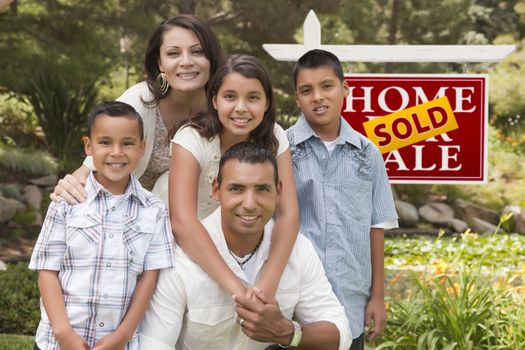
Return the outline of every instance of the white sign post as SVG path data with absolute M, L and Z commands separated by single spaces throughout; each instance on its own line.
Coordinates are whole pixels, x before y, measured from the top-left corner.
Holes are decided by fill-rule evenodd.
M 485 183 L 487 179 L 488 84 L 486 75 L 446 74 L 423 75 L 407 74 L 350 74 L 345 77 L 350 89 L 342 115 L 354 129 L 375 140 L 379 146 L 384 146 L 385 165 L 392 183 Z M 470 62 L 498 62 L 515 50 L 515 45 L 321 45 L 321 25 L 314 12 L 310 11 L 304 23 L 304 44 L 264 44 L 263 48 L 274 58 L 281 61 L 297 61 L 303 54 L 312 49 L 322 49 L 332 52 L 343 62 L 453 62 L 466 64 Z M 407 121 L 429 113 L 424 103 L 444 96 L 452 107 L 450 114 L 457 124 L 454 128 L 423 138 L 416 130 L 424 131 L 419 124 L 413 126 Z M 397 125 L 405 125 L 408 131 L 394 140 L 395 128 L 387 129 L 387 122 Z M 363 125 L 378 117 L 386 118 L 376 124 L 375 134 L 370 135 Z M 422 112 L 414 114 L 416 110 Z
M 304 39 L 303 44 L 263 44 L 263 48 L 275 59 L 279 61 L 297 61 L 303 54 L 312 49 L 323 49 L 334 53 L 341 62 L 459 62 L 498 62 L 515 50 L 515 45 L 321 45 L 321 28 L 320 23 L 313 10 L 310 10 L 304 22 Z

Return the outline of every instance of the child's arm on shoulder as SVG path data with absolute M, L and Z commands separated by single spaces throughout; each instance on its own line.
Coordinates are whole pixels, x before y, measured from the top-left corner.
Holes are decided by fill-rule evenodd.
M 369 336 L 369 340 L 373 340 L 379 336 L 383 331 L 386 325 L 387 319 L 386 309 L 384 299 L 384 229 L 380 228 L 371 228 L 370 231 L 371 255 L 372 271 L 372 281 L 371 294 L 366 308 L 365 317 L 365 325 L 371 328 L 373 320 L 373 330 Z
M 273 298 L 278 287 L 281 276 L 287 264 L 299 231 L 299 212 L 295 182 L 292 165 L 291 153 L 289 148 L 277 157 L 279 178 L 282 183 L 282 188 L 280 198 L 277 204 L 275 214 L 275 222 L 272 233 L 272 237 L 269 258 L 256 285 L 260 289 Z
M 152 270 L 144 271 L 138 281 L 134 291 L 130 305 L 121 323 L 113 333 L 100 339 L 92 350 L 110 350 L 123 349 L 130 340 L 143 317 L 149 304 L 155 290 L 159 272 L 158 268 L 157 270 Z
M 54 335 L 59 344 L 61 350 L 68 350 L 89 349 L 85 340 L 73 330 L 69 321 L 65 305 L 64 298 L 58 277 L 58 271 L 46 270 L 40 270 L 38 274 L 38 284 L 43 304 L 51 324 Z
M 190 152 L 177 144 L 173 144 L 169 181 L 169 205 L 171 226 L 177 242 L 184 251 L 190 257 L 218 283 L 231 294 L 244 294 L 246 289 L 240 280 L 228 266 L 218 251 L 209 234 L 198 218 L 198 183 L 201 170 L 198 162 Z

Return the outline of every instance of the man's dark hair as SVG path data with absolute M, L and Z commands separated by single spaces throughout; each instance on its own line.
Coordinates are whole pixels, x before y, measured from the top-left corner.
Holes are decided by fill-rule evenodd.
M 276 186 L 278 185 L 279 181 L 277 160 L 272 151 L 260 145 L 249 141 L 245 141 L 234 145 L 225 152 L 222 156 L 219 164 L 219 168 L 217 177 L 217 181 L 220 187 L 222 180 L 222 170 L 226 162 L 230 160 L 237 160 L 242 163 L 257 164 L 268 162 L 274 167 L 274 181 Z
M 88 127 L 87 132 L 88 136 L 91 136 L 92 128 L 94 123 L 96 119 L 99 115 L 105 115 L 113 117 L 126 117 L 133 120 L 137 120 L 139 128 L 140 140 L 142 141 L 144 138 L 144 129 L 142 117 L 138 113 L 133 107 L 126 103 L 118 101 L 108 101 L 96 107 L 89 113 L 88 118 Z
M 337 56 L 330 52 L 325 50 L 318 49 L 314 49 L 307 52 L 301 56 L 295 65 L 293 73 L 294 85 L 294 89 L 298 88 L 297 87 L 297 79 L 299 72 L 303 69 L 310 69 L 322 67 L 327 66 L 332 68 L 337 77 L 342 81 L 344 81 L 344 75 L 342 65 Z

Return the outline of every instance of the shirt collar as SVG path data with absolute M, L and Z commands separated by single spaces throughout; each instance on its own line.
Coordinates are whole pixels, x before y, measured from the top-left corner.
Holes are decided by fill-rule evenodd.
M 85 190 L 87 194 L 87 198 L 86 202 L 91 202 L 96 198 L 102 193 L 107 194 L 111 194 L 108 190 L 103 187 L 95 178 L 93 170 L 89 175 L 86 181 Z M 131 175 L 130 180 L 124 194 L 124 198 L 128 199 L 132 197 L 136 198 L 142 205 L 146 205 L 146 200 L 145 195 L 143 190 L 142 192 L 142 187 L 138 181 L 135 176 Z
M 202 221 L 203 224 L 207 230 L 215 245 L 220 254 L 232 269 L 235 273 L 236 270 L 238 276 L 244 278 L 244 276 L 239 275 L 242 271 L 234 259 L 229 252 L 229 249 L 226 242 L 222 228 L 221 213 L 221 209 L 219 206 L 215 211 Z M 256 255 L 256 263 L 254 267 L 254 274 L 256 275 L 261 268 L 263 263 L 268 259 L 271 241 L 271 237 L 273 226 L 273 219 L 271 219 L 265 226 L 263 239 Z
M 348 123 L 344 118 L 340 117 L 340 131 L 338 139 L 336 144 L 341 144 L 348 143 L 360 149 L 361 145 L 358 134 Z M 294 131 L 296 144 L 299 144 L 313 137 L 320 138 L 311 127 L 306 118 L 302 113 L 298 121 L 295 126 Z

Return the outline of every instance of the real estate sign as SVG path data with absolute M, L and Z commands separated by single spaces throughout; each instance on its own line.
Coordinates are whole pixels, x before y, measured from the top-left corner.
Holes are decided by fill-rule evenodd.
M 382 152 L 389 177 L 392 183 L 485 183 L 487 178 L 488 77 L 484 75 L 456 74 L 423 75 L 419 74 L 402 75 L 350 74 L 345 77 L 350 89 L 342 114 L 352 127 L 372 140 Z

